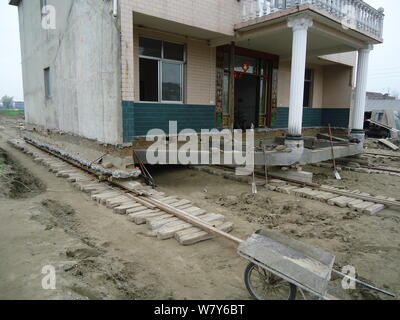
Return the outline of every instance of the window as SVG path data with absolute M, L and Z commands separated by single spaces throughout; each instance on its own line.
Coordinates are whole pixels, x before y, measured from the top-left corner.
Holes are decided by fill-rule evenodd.
M 139 72 L 140 82 L 140 100 L 147 102 L 183 102 L 183 75 L 185 55 L 184 45 L 148 38 L 140 37 L 139 42 L 139 60 L 140 68 Z
M 312 100 L 313 76 L 313 70 L 311 69 L 306 69 L 305 73 L 304 92 L 303 107 L 312 107 Z
M 45 15 L 43 13 L 43 7 L 47 6 L 47 0 L 40 0 L 40 12 L 41 16 Z
M 45 94 L 46 98 L 50 98 L 52 94 L 51 89 L 51 77 L 50 68 L 45 68 L 44 71 L 44 78 L 45 90 Z

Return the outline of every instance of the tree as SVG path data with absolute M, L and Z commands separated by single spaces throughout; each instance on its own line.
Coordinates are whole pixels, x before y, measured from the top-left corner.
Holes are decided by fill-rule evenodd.
M 13 97 L 10 97 L 6 95 L 4 95 L 1 99 L 2 104 L 4 108 L 9 109 L 13 108 L 14 106 L 14 101 Z

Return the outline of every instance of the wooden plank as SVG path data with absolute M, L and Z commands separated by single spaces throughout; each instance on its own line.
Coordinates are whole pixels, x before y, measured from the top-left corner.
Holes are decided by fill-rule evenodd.
M 149 217 L 145 218 L 145 222 L 147 226 L 150 230 L 155 230 L 171 222 L 181 221 L 180 219 L 173 216 L 173 215 L 168 214 L 164 214 L 162 215 L 153 217 Z
M 124 204 L 120 206 L 114 208 L 113 211 L 114 213 L 119 214 L 126 214 L 127 210 L 139 207 L 142 207 L 142 205 L 131 200 L 131 201 Z
M 389 141 L 390 140 L 384 139 L 379 139 L 378 141 L 391 149 L 395 151 L 399 150 L 399 147 L 398 147 Z
M 74 184 L 82 191 L 88 193 L 97 190 L 102 189 L 104 190 L 109 189 L 107 186 L 100 183 L 86 183 L 78 182 Z
M 69 178 L 68 176 L 67 181 L 71 182 L 90 181 L 94 178 L 90 177 L 89 177 L 81 175 L 69 175 Z
M 132 214 L 137 213 L 141 211 L 147 210 L 150 209 L 146 207 L 141 204 L 138 205 L 140 206 L 135 206 L 134 208 L 128 209 L 126 210 L 126 214 Z
M 157 207 L 151 203 L 150 202 L 145 200 L 142 198 L 135 196 L 129 195 L 133 200 L 147 207 L 147 208 L 154 209 Z
M 163 240 L 168 239 L 174 237 L 174 236 L 176 232 L 185 230 L 193 227 L 193 225 L 189 223 L 180 220 L 166 224 L 159 229 L 157 231 L 157 235 L 158 239 Z M 209 223 L 214 221 L 218 221 L 218 220 L 222 222 L 224 220 L 224 216 L 219 216 L 215 214 L 207 214 L 199 217 L 202 221 L 207 222 Z
M 97 201 L 102 197 L 111 195 L 112 196 L 117 196 L 121 194 L 115 191 L 106 191 L 106 192 L 93 195 L 91 197 L 92 200 Z
M 169 214 L 170 215 L 164 215 L 157 217 L 153 217 L 146 219 L 146 223 L 150 230 L 155 230 L 160 228 L 168 224 L 178 222 L 183 223 L 183 221 L 178 218 L 174 216 Z M 202 218 L 207 215 L 202 214 L 206 211 L 199 209 L 190 212 L 191 215 L 199 217 L 203 220 Z M 210 217 L 209 221 L 220 219 L 224 220 L 222 215 L 217 216 L 213 214 L 210 214 L 209 219 Z M 209 220 L 204 220 L 207 221 Z
M 116 197 L 110 198 L 106 200 L 106 205 L 115 203 L 122 202 L 129 200 L 131 200 L 128 197 L 123 194 L 117 196 Z
M 206 223 L 197 217 L 190 215 L 184 211 L 163 203 L 156 199 L 152 198 L 149 200 L 156 206 L 160 209 L 173 215 L 187 222 L 192 224 L 197 227 L 210 233 L 222 237 L 236 245 L 240 244 L 244 241 L 237 237 L 233 236 L 226 232 L 220 230 Z
M 130 201 L 131 201 L 128 197 L 124 196 L 123 196 L 118 199 L 108 199 L 106 202 L 106 207 L 112 209 Z
M 194 226 L 189 223 L 185 222 L 181 220 L 175 222 L 169 223 L 163 226 L 157 230 L 157 238 L 160 240 L 164 240 L 169 239 L 174 237 L 175 233 L 192 227 Z
M 161 216 L 156 219 L 147 219 L 146 223 L 149 229 L 152 230 L 156 230 L 170 223 L 179 222 L 184 222 L 178 218 L 171 215 L 168 216 L 164 215 L 165 216 Z
M 128 219 L 138 225 L 146 223 L 146 218 L 154 217 L 164 215 L 162 214 L 166 214 L 163 211 L 159 210 L 156 209 L 156 210 L 149 209 L 147 210 L 142 211 L 139 213 L 128 214 Z
M 198 228 L 188 229 L 184 231 L 186 231 L 190 230 L 192 232 L 179 235 L 180 232 L 177 232 L 175 237 L 178 242 L 182 245 L 190 245 L 203 241 L 210 239 L 215 237 L 215 235 L 210 234 Z M 233 223 L 232 222 L 228 222 L 220 223 L 218 222 L 214 224 L 216 228 L 224 232 L 228 232 L 232 231 L 233 227 Z

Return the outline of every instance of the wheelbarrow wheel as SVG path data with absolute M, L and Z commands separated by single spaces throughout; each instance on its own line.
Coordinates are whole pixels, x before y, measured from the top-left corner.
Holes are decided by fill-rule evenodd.
M 297 291 L 297 287 L 281 278 L 266 270 L 253 263 L 249 263 L 245 270 L 244 277 L 246 287 L 253 299 L 258 300 L 295 300 Z

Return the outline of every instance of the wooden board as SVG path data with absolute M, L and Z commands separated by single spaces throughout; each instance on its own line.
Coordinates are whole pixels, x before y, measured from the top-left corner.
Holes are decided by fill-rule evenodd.
M 391 149 L 395 151 L 399 150 L 399 147 L 398 147 L 389 141 L 390 140 L 384 139 L 379 139 L 378 141 Z
M 119 214 L 126 214 L 127 210 L 139 207 L 142 207 L 142 205 L 131 200 L 130 201 L 124 204 L 114 208 L 113 211 L 114 213 Z
M 175 236 L 176 240 L 182 245 L 190 245 L 203 241 L 214 238 L 216 236 L 211 234 L 210 234 L 198 228 L 191 228 L 186 230 L 177 232 Z M 218 229 L 224 232 L 228 232 L 232 231 L 233 227 L 233 223 L 231 222 L 217 222 L 213 225 Z

